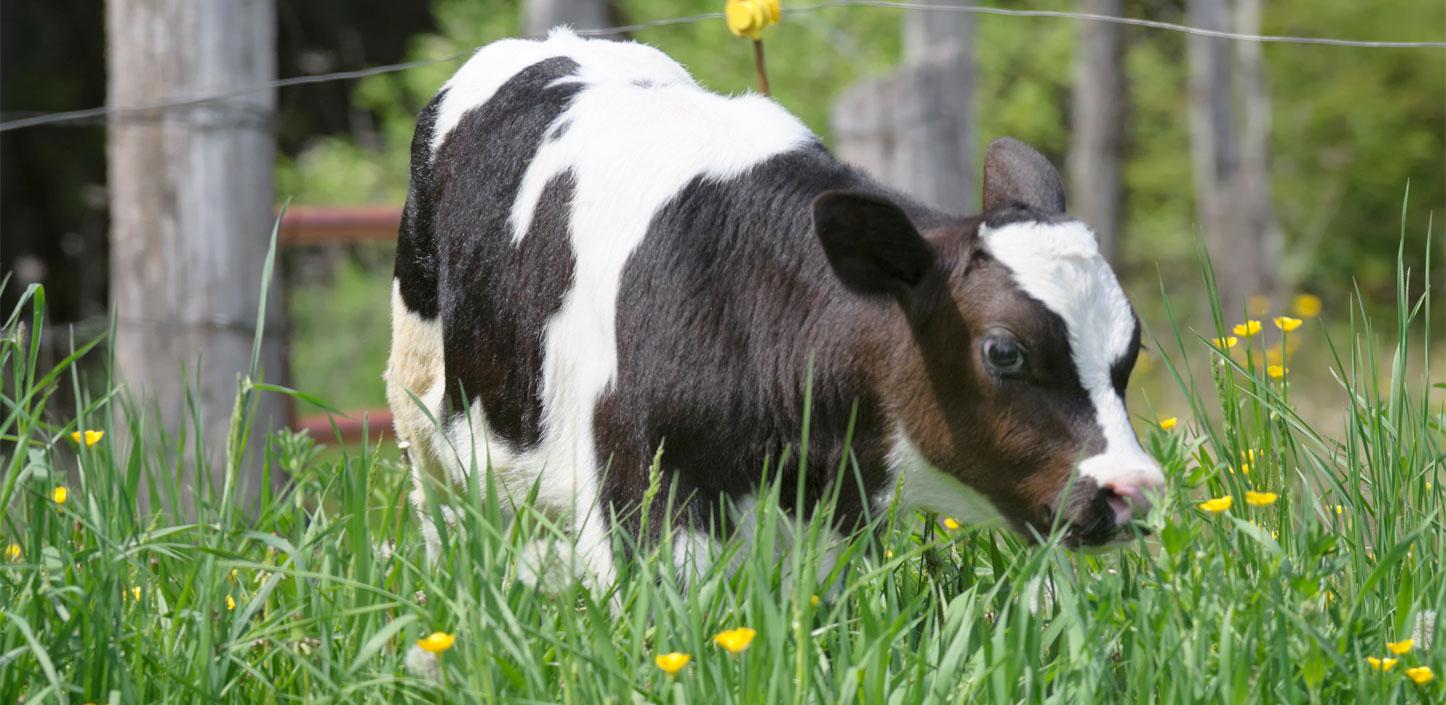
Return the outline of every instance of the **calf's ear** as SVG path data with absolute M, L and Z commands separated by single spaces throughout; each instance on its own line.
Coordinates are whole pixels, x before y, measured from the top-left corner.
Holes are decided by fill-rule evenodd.
M 1046 158 L 1027 144 L 1014 138 L 1004 137 L 992 141 L 985 153 L 982 202 L 985 212 L 1001 206 L 1022 205 L 1047 213 L 1065 213 L 1065 195 L 1060 174 Z
M 849 290 L 866 295 L 903 295 L 924 280 L 935 261 L 933 251 L 901 209 L 891 201 L 875 195 L 840 191 L 830 191 L 817 196 L 812 205 L 814 228 L 833 270 Z

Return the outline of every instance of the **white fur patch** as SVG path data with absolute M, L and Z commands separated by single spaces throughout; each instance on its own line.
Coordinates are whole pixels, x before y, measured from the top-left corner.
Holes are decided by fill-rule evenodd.
M 649 82 L 655 85 L 679 84 L 697 88 L 696 84 L 684 68 L 657 49 L 640 43 L 583 39 L 566 28 L 560 27 L 553 30 L 545 41 L 507 39 L 488 44 L 477 51 L 443 87 L 447 92 L 440 104 L 431 144 L 433 156 L 467 111 L 487 102 L 497 90 L 516 74 L 536 63 L 553 57 L 568 57 L 579 64 L 580 76 L 576 79 L 587 84 Z
M 888 463 L 894 481 L 880 489 L 880 495 L 872 499 L 876 507 L 888 506 L 898 485 L 899 503 L 906 508 L 933 512 L 953 518 L 965 525 L 974 526 L 1000 526 L 1006 523 L 991 501 L 950 474 L 930 464 L 900 430 L 894 434 L 894 442 L 888 457 Z
M 1107 261 L 1100 255 L 1094 233 L 1080 221 L 1052 224 L 1032 222 L 1013 223 L 996 229 L 981 225 L 979 233 L 986 251 L 1010 269 L 1017 285 L 1065 321 L 1077 374 L 1093 405 L 1097 420 L 1104 432 L 1106 447 L 1103 453 L 1083 460 L 1078 467 L 1081 476 L 1093 478 L 1100 487 L 1117 482 L 1158 485 L 1164 481 L 1159 465 L 1140 448 L 1125 408 L 1112 384 L 1111 367 L 1127 353 L 1134 333 L 1135 319 L 1126 297 Z
M 473 461 L 479 469 L 491 465 L 502 489 L 519 500 L 537 485 L 539 510 L 572 518 L 579 558 L 603 582 L 613 576 L 603 510 L 597 505 L 601 470 L 608 458 L 598 457 L 593 436 L 594 407 L 617 375 L 616 315 L 622 270 L 643 239 L 655 213 L 695 178 L 727 179 L 816 138 L 796 118 L 771 101 L 753 94 L 731 99 L 701 90 L 680 66 L 655 49 L 637 44 L 582 39 L 559 29 L 542 42 L 508 40 L 484 47 L 448 82 L 432 145 L 439 146 L 466 111 L 486 101 L 512 74 L 548 57 L 565 56 L 579 63 L 578 76 L 561 80 L 584 84 L 568 109 L 553 122 L 569 124 L 559 137 L 545 142 L 530 162 L 510 213 L 514 243 L 525 237 L 545 184 L 565 171 L 575 182 L 568 230 L 574 255 L 573 285 L 544 329 L 542 375 L 542 438 L 537 447 L 524 451 L 509 447 L 491 432 L 479 404 L 473 404 L 466 419 L 449 424 L 445 435 L 455 453 L 445 452 L 453 477 L 464 477 Z

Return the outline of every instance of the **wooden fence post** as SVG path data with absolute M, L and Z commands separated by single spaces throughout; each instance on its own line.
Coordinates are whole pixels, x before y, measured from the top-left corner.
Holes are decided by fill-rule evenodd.
M 133 396 L 158 413 L 165 432 L 191 431 L 188 384 L 200 419 L 201 437 L 190 437 L 210 463 L 214 483 L 221 482 L 229 423 L 239 375 L 248 370 L 264 258 L 273 222 L 274 91 L 267 89 L 224 100 L 161 113 L 117 116 L 109 123 L 108 178 L 111 219 L 111 300 L 117 319 L 116 355 L 119 373 Z M 260 86 L 276 78 L 275 3 L 270 0 L 107 0 L 108 104 L 120 108 Z M 285 422 L 282 398 L 261 394 L 246 477 L 237 478 L 250 492 L 238 496 L 244 504 L 258 492 L 259 435 Z M 260 361 L 267 381 L 285 381 L 279 296 L 274 293 L 267 307 L 271 321 Z M 182 477 L 183 501 L 188 503 L 195 477 Z
M 838 157 L 928 204 L 954 213 L 968 213 L 978 205 L 978 181 L 975 171 L 977 149 L 971 104 L 974 80 L 972 52 L 973 18 L 965 12 L 910 12 L 905 19 L 905 65 L 892 75 L 864 82 L 848 90 L 836 103 L 832 112 L 832 129 Z

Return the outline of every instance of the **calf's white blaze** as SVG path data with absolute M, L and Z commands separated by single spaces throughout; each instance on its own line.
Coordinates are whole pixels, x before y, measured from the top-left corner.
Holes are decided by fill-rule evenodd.
M 763 161 L 816 139 L 801 122 L 770 100 L 754 95 L 730 98 L 702 91 L 676 62 L 648 46 L 584 40 L 565 31 L 554 31 L 545 42 L 511 41 L 491 45 L 478 53 L 450 82 L 439 115 L 434 145 L 440 145 L 462 114 L 489 98 L 512 74 L 548 57 L 565 56 L 580 64 L 577 75 L 559 81 L 584 84 L 567 109 L 552 123 L 568 125 L 557 137 L 546 140 L 531 159 L 509 216 L 514 243 L 525 238 L 545 184 L 566 172 L 575 184 L 568 222 L 574 262 L 572 286 L 544 328 L 542 374 L 542 435 L 538 447 L 520 452 L 490 432 L 479 402 L 445 430 L 454 453 L 443 451 L 454 477 L 463 477 L 472 463 L 483 469 L 490 463 L 502 488 L 519 500 L 537 485 L 539 509 L 572 518 L 580 557 L 594 577 L 607 582 L 613 576 L 605 513 L 598 500 L 601 471 L 610 458 L 597 456 L 593 430 L 594 408 L 617 375 L 616 315 L 623 268 L 644 237 L 655 214 L 695 178 L 730 179 Z
M 1080 221 L 1056 223 L 1021 222 L 994 228 L 980 226 L 980 238 L 987 252 L 1009 268 L 1018 287 L 1064 320 L 1078 377 L 1090 399 L 1107 445 L 1102 453 L 1083 459 L 1078 468 L 1080 476 L 1092 478 L 1101 488 L 1115 483 L 1158 486 L 1164 479 L 1158 463 L 1141 449 L 1123 403 L 1112 384 L 1111 367 L 1129 351 L 1136 320 L 1113 271 L 1100 253 L 1094 233 Z

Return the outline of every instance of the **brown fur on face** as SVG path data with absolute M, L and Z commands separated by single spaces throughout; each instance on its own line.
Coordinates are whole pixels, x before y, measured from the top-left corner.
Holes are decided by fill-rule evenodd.
M 1048 534 L 1059 500 L 1071 480 L 1078 460 L 1103 450 L 1103 434 L 1093 418 L 1092 406 L 1076 374 L 1064 321 L 1014 285 L 1007 268 L 976 247 L 977 220 L 925 234 L 938 255 L 939 267 L 904 306 L 906 333 L 897 338 L 909 342 L 890 346 L 887 379 L 882 386 L 885 404 L 926 459 L 987 497 L 1018 532 Z M 1000 377 L 985 364 L 981 347 L 983 335 L 999 328 L 1015 335 L 1026 352 L 1025 365 L 1017 376 Z

